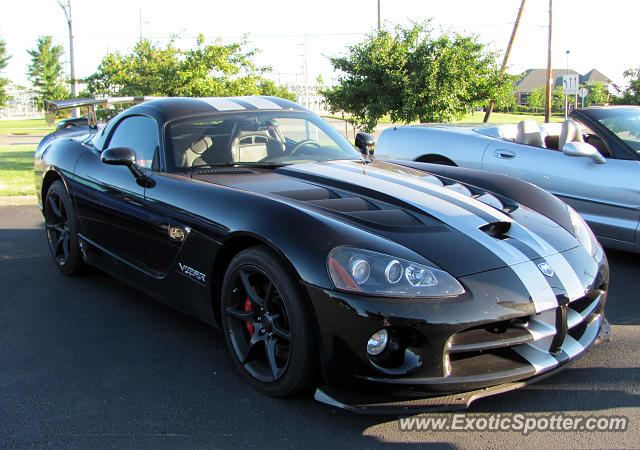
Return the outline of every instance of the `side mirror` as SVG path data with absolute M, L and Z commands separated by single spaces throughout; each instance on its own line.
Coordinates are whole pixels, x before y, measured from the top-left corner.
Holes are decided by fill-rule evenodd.
M 587 143 L 583 142 L 574 142 L 567 142 L 562 149 L 563 153 L 568 156 L 583 157 L 587 157 L 591 158 L 594 162 L 598 164 L 602 164 L 606 163 L 606 160 L 599 152 L 595 147 Z
M 129 147 L 112 147 L 103 151 L 101 155 L 101 161 L 106 164 L 113 165 L 119 165 L 126 166 L 131 172 L 136 179 L 137 184 L 143 187 L 153 187 L 154 181 L 138 166 L 135 151 Z
M 366 156 L 373 155 L 375 144 L 375 139 L 372 135 L 362 132 L 358 132 L 355 138 L 355 147 L 359 149 L 362 154 Z
M 127 166 L 136 165 L 137 161 L 135 151 L 129 147 L 113 147 L 103 151 L 101 155 L 101 159 L 103 163 L 111 165 L 122 165 Z

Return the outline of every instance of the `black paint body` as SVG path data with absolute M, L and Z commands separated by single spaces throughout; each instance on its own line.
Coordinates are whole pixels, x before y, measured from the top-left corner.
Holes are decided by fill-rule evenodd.
M 220 323 L 219 289 L 227 263 L 241 250 L 259 243 L 271 247 L 302 282 L 315 315 L 308 322 L 316 332 L 324 381 L 331 385 L 408 387 L 418 393 L 461 392 L 535 376 L 535 369 L 525 361 L 482 351 L 465 359 L 450 358 L 449 351 L 457 333 L 494 324 L 505 325 L 508 336 L 512 319 L 536 316 L 531 294 L 498 257 L 463 233 L 389 191 L 389 180 L 407 188 L 407 171 L 432 173 L 446 183 L 458 182 L 493 194 L 511 207 L 509 214 L 529 224 L 526 211 L 536 211 L 555 223 L 557 228 L 536 230 L 577 268 L 590 263 L 574 238 L 567 210 L 559 200 L 534 186 L 500 175 L 430 164 L 350 161 L 312 163 L 275 168 L 165 173 L 163 133 L 167 122 L 183 116 L 212 113 L 210 105 L 190 99 L 167 99 L 145 103 L 124 111 L 98 132 L 82 129 L 60 130 L 45 138 L 36 152 L 35 167 L 38 196 L 41 203 L 52 180 L 62 179 L 78 212 L 82 249 L 88 262 L 158 299 L 215 326 Z M 466 293 L 455 298 L 424 299 L 381 297 L 338 292 L 327 272 L 327 255 L 333 248 L 343 245 L 367 249 L 423 264 L 435 264 L 453 276 L 464 286 Z M 124 116 L 143 115 L 155 120 L 160 138 L 158 170 L 143 169 L 153 183 L 142 187 L 127 167 L 102 163 L 101 153 L 111 130 Z M 366 342 L 371 334 L 383 327 L 389 328 L 406 351 L 401 363 L 377 362 L 366 353 Z M 608 266 L 603 254 L 596 263 L 598 274 L 586 282 L 586 297 L 601 299 L 589 317 L 602 316 L 608 281 Z M 354 212 L 342 206 L 345 199 L 365 200 L 368 210 Z M 185 265 L 205 275 L 203 280 L 185 273 Z M 303 111 L 297 105 L 272 98 L 284 108 Z M 562 285 L 553 290 L 562 297 Z M 572 359 L 557 357 L 560 364 Z M 409 186 L 421 195 L 420 187 Z

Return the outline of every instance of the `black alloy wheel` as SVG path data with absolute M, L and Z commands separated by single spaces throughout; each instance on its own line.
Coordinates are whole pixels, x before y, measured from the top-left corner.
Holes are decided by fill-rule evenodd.
M 64 185 L 61 181 L 54 181 L 50 187 L 47 193 L 44 205 L 44 212 L 47 240 L 51 253 L 56 265 L 64 274 L 71 275 L 77 273 L 83 268 L 84 264 L 79 251 L 76 224 L 76 217 L 71 202 Z
M 313 330 L 303 295 L 297 282 L 283 267 L 277 256 L 265 247 L 254 247 L 239 253 L 231 262 L 224 278 L 222 309 L 225 336 L 234 361 L 244 378 L 259 391 L 271 396 L 286 396 L 307 388 L 312 378 L 312 370 L 315 360 L 313 349 Z

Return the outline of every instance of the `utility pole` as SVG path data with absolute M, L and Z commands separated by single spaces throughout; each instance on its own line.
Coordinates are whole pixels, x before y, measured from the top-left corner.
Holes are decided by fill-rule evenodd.
M 75 76 L 74 53 L 72 24 L 71 8 L 70 0 L 66 0 L 66 2 L 61 1 L 63 0 L 58 0 L 58 3 L 63 10 L 68 23 L 69 35 L 70 64 L 71 88 L 71 95 L 74 99 L 76 96 L 76 80 Z M 77 109 L 73 108 L 72 111 L 72 117 L 77 117 Z
M 551 102 L 552 98 L 551 83 L 552 72 L 551 63 L 551 55 L 552 33 L 552 0 L 549 0 L 549 16 L 548 39 L 548 57 L 546 77 L 545 108 L 545 123 L 549 123 L 551 114 Z
M 377 29 L 379 33 L 381 29 L 381 18 L 380 5 L 380 1 L 382 0 L 378 0 L 377 3 Z
M 505 70 L 510 53 L 515 37 L 516 33 L 522 14 L 525 3 L 525 0 L 522 0 L 516 19 L 508 45 L 505 54 L 501 68 L 499 77 L 502 78 Z M 495 101 L 491 101 L 488 107 L 484 117 L 483 122 L 487 123 L 493 109 L 495 105 Z

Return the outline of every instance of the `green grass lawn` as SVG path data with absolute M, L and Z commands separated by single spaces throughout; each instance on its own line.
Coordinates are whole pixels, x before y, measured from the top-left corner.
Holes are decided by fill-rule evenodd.
M 25 145 L 0 145 L 0 196 L 35 195 L 34 180 L 33 157 L 37 145 L 31 144 Z
M 544 123 L 544 115 L 522 114 L 515 114 L 497 113 L 493 112 L 489 118 L 489 123 L 497 124 L 510 123 L 517 123 L 523 120 L 530 119 L 540 123 Z M 457 123 L 482 123 L 484 118 L 485 112 L 474 112 Z M 550 122 L 561 122 L 565 119 L 563 115 L 553 116 L 550 118 Z
M 47 124 L 44 118 L 38 118 L 36 119 L 10 120 L 0 120 L 0 134 L 12 134 L 35 133 L 48 133 L 55 130 L 55 126 Z

